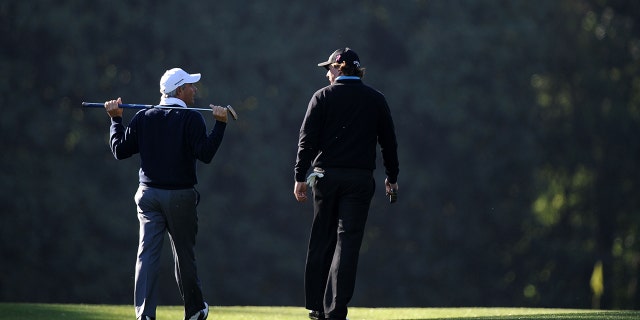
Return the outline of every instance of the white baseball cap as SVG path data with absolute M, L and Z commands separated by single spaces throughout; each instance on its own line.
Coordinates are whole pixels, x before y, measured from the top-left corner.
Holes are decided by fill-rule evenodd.
M 160 91 L 163 95 L 173 91 L 180 86 L 186 83 L 195 83 L 199 81 L 201 77 L 201 73 L 194 74 L 190 74 L 186 72 L 180 68 L 172 68 L 174 69 L 167 70 L 161 78 L 160 81 Z

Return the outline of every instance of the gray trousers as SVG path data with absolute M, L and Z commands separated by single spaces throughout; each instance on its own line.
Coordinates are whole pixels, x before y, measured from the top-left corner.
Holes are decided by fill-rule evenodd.
M 148 187 L 141 185 L 138 189 L 135 198 L 138 213 L 139 225 L 139 243 L 135 274 L 134 304 L 137 319 L 143 315 L 155 318 L 158 303 L 157 284 L 161 251 L 163 245 L 165 231 L 169 234 L 175 265 L 175 276 L 185 307 L 185 318 L 205 308 L 197 272 L 195 254 L 196 235 L 198 230 L 198 220 L 196 208 L 198 197 L 196 189 L 172 190 L 167 190 Z

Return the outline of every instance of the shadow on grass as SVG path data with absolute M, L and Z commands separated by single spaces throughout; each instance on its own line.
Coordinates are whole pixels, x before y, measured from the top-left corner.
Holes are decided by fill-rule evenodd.
M 434 320 L 438 319 L 455 320 L 488 320 L 492 319 L 501 320 L 544 320 L 548 319 L 559 320 L 636 320 L 640 319 L 640 311 L 603 311 L 601 312 L 592 312 L 560 313 L 551 313 L 529 314 L 522 314 L 487 316 L 450 317 L 442 318 L 426 318 L 404 319 L 397 319 L 400 320 Z

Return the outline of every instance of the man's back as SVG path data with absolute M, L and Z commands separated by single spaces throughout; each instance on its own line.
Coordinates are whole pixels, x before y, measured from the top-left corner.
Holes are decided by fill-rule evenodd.
M 195 153 L 191 150 L 194 138 L 192 131 L 199 128 L 197 119 L 189 120 L 193 117 L 202 117 L 197 111 L 185 110 L 150 109 L 137 117 L 138 141 L 141 162 L 140 171 L 140 181 L 150 186 L 167 189 L 181 189 L 191 187 L 197 183 Z
M 136 153 L 140 154 L 140 161 L 139 182 L 145 185 L 163 189 L 181 189 L 190 188 L 197 184 L 196 165 L 196 159 L 207 163 L 211 161 L 221 142 L 223 134 L 222 130 L 212 132 L 209 136 L 206 132 L 206 125 L 203 117 L 199 112 L 186 109 L 183 110 L 152 108 L 140 111 L 134 116 L 125 134 L 120 119 L 120 124 L 112 123 L 112 150 L 117 159 L 127 158 Z M 225 126 L 225 122 L 217 125 Z
M 395 151 L 395 136 L 393 124 L 388 106 L 384 97 L 380 92 L 364 84 L 359 79 L 355 80 L 341 80 L 316 92 L 311 100 L 309 108 L 310 115 L 303 125 L 303 144 L 317 147 L 317 151 L 322 152 L 314 159 L 313 166 L 322 167 L 355 168 L 374 170 L 375 164 L 377 143 L 380 142 L 382 149 Z

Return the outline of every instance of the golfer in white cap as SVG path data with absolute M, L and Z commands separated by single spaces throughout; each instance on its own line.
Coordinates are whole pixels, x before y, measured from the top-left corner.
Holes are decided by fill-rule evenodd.
M 197 89 L 195 85 L 201 78 L 201 74 L 189 74 L 178 67 L 165 72 L 160 81 L 161 105 L 179 107 L 172 109 L 150 108 L 137 112 L 127 127 L 123 125 L 123 109 L 118 106 L 122 103 L 121 98 L 105 102 L 105 109 L 111 118 L 110 135 L 110 144 L 113 155 L 119 160 L 128 158 L 135 154 L 140 154 L 139 186 L 135 198 L 139 222 L 139 242 L 135 275 L 134 305 L 137 319 L 146 320 L 155 319 L 158 302 L 157 283 L 161 250 L 165 233 L 168 232 L 175 263 L 175 277 L 184 303 L 186 320 L 202 320 L 208 317 L 209 308 L 203 297 L 196 267 L 195 248 L 198 220 L 196 207 L 199 201 L 199 194 L 194 187 L 197 183 L 196 160 L 210 164 L 222 141 L 227 121 L 227 110 L 220 106 L 211 106 L 216 123 L 208 134 L 204 118 L 200 112 L 188 109 L 186 105 L 193 105 Z

